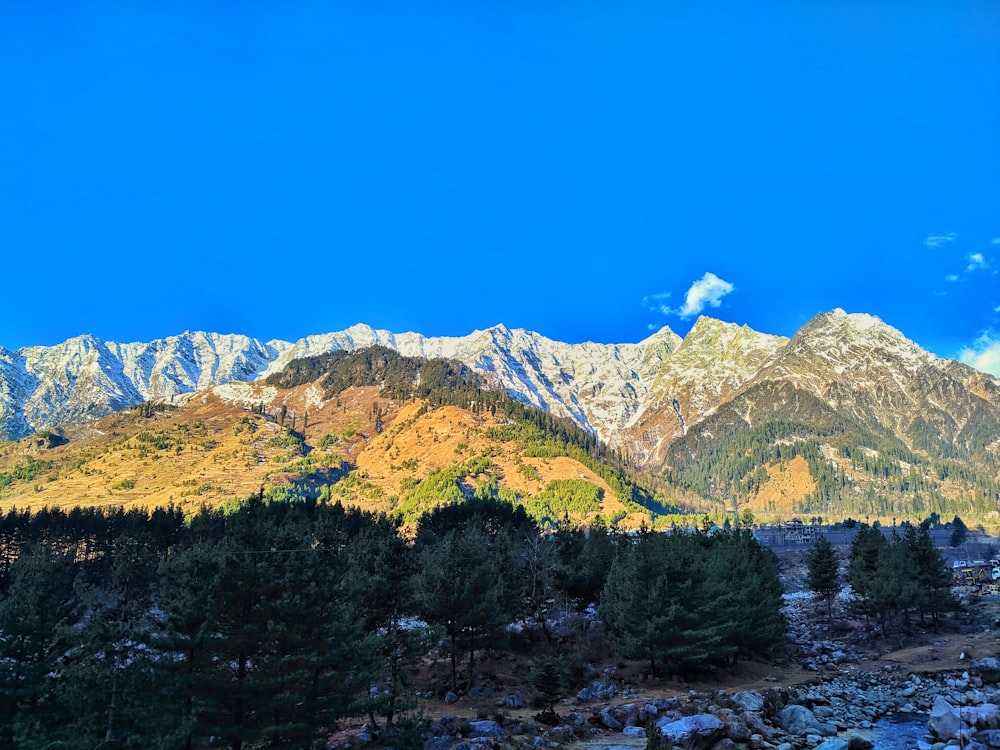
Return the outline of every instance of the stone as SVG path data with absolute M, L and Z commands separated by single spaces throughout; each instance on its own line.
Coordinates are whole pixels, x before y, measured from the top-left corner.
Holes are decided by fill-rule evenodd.
M 618 690 L 613 684 L 605 681 L 594 681 L 577 693 L 577 700 L 584 701 L 606 699 L 613 697 L 617 694 Z
M 606 707 L 599 713 L 599 720 L 606 728 L 617 731 L 623 729 L 623 723 L 616 718 L 611 708 Z
M 837 733 L 835 728 L 818 720 L 807 707 L 795 703 L 782 708 L 777 718 L 782 729 L 789 734 L 807 734 L 812 733 L 824 736 L 831 736 Z
M 469 724 L 472 729 L 472 735 L 479 737 L 493 737 L 505 735 L 503 728 L 495 721 L 491 720 L 479 720 L 477 721 L 470 721 Z
M 665 739 L 682 750 L 707 750 L 725 735 L 725 726 L 718 718 L 709 714 L 697 714 L 669 722 L 666 717 L 659 719 L 656 724 Z
M 459 699 L 457 695 L 453 691 L 449 691 L 444 695 L 444 700 L 446 704 L 452 704 L 456 703 Z
M 505 701 L 506 707 L 513 709 L 519 709 L 524 707 L 524 702 L 523 697 L 520 691 L 515 691 L 507 696 Z
M 847 740 L 836 738 L 830 738 L 815 746 L 815 750 L 848 750 L 849 744 Z
M 989 703 L 983 703 L 983 704 L 965 709 L 960 713 L 966 723 L 974 726 L 978 729 L 996 729 L 1000 728 L 1000 705 Z
M 646 731 L 643 727 L 635 726 L 625 726 L 622 733 L 625 737 L 636 738 L 642 738 L 646 737 Z
M 732 740 L 736 742 L 747 742 L 751 737 L 751 732 L 745 721 L 740 716 L 733 716 L 725 722 L 726 735 Z
M 943 697 L 939 695 L 936 699 L 930 713 L 928 724 L 928 730 L 937 738 L 943 740 L 960 739 L 963 725 L 959 709 L 951 704 Z
M 762 712 L 765 707 L 765 700 L 762 694 L 754 689 L 747 691 L 741 691 L 736 693 L 731 696 L 730 700 L 734 703 L 742 708 L 745 712 L 758 713 Z
M 1000 729 L 989 729 L 978 732 L 975 736 L 976 741 L 990 748 L 1000 748 Z

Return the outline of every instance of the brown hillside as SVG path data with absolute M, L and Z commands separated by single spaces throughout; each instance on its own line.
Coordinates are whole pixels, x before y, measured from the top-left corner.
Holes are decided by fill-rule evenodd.
M 432 474 L 478 459 L 489 461 L 491 477 L 522 497 L 536 495 L 556 479 L 583 479 L 601 489 L 601 513 L 607 517 L 626 510 L 609 485 L 587 467 L 568 457 L 526 457 L 518 443 L 492 440 L 486 431 L 502 422 L 500 418 L 450 406 L 428 410 L 420 400 L 400 403 L 382 397 L 377 388 L 350 388 L 330 400 L 313 384 L 283 390 L 262 384 L 234 383 L 203 392 L 154 413 L 134 408 L 84 425 L 65 428 L 66 444 L 48 447 L 49 441 L 36 437 L 0 444 L 0 471 L 15 478 L 6 487 L 0 486 L 0 509 L 87 506 L 155 507 L 172 504 L 192 513 L 203 505 L 217 507 L 247 497 L 260 489 L 294 483 L 307 486 L 314 492 L 353 471 L 353 481 L 338 485 L 337 499 L 371 510 L 391 512 L 411 488 Z M 465 477 L 461 485 L 473 491 L 483 477 Z M 638 526 L 642 518 L 627 518 L 624 526 Z M 305 436 L 303 443 L 292 430 Z
M 751 499 L 747 506 L 758 520 L 785 519 L 798 515 L 800 504 L 816 491 L 816 482 L 810 474 L 807 461 L 800 455 L 789 460 L 772 463 L 767 466 L 768 478 L 763 484 L 759 493 Z

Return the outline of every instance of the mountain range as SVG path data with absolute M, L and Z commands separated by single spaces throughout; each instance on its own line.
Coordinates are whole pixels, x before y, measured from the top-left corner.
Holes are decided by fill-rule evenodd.
M 12 440 L 63 424 L 88 421 L 148 401 L 170 403 L 221 384 L 261 380 L 282 371 L 292 360 L 342 350 L 352 351 L 379 345 L 409 357 L 455 359 L 519 402 L 570 420 L 617 453 L 630 466 L 705 497 L 751 499 L 783 487 L 782 471 L 797 470 L 806 482 L 814 510 L 826 510 L 844 495 L 857 501 L 895 510 L 894 496 L 935 508 L 962 496 L 986 515 L 997 512 L 1000 456 L 1000 380 L 955 361 L 936 357 L 876 317 L 837 310 L 815 316 L 790 339 L 701 316 L 683 339 L 667 327 L 634 344 L 561 343 L 532 332 L 500 325 L 460 337 L 427 337 L 414 333 L 395 334 L 361 325 L 292 342 L 258 340 L 244 336 L 191 332 L 148 343 L 117 344 L 82 335 L 52 347 L 26 347 L 13 352 L 0 348 L 0 437 Z

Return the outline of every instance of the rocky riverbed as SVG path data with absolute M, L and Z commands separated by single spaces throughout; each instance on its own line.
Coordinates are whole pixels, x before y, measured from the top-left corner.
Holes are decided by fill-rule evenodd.
M 676 750 L 851 750 L 916 747 L 920 750 L 994 750 L 1000 748 L 1000 644 L 991 609 L 952 625 L 950 630 L 928 632 L 895 645 L 869 639 L 860 623 L 851 622 L 844 612 L 830 624 L 822 621 L 808 597 L 792 595 L 785 605 L 790 631 L 785 657 L 753 689 L 707 688 L 705 683 L 693 683 L 688 690 L 670 690 L 638 680 L 631 685 L 612 665 L 595 674 L 591 682 L 557 707 L 558 721 L 553 727 L 538 723 L 521 690 L 497 690 L 483 684 L 462 695 L 446 695 L 447 705 L 456 709 L 476 705 L 476 717 L 444 714 L 433 723 L 428 746 L 434 750 L 478 750 L 481 746 L 508 747 L 645 748 L 648 732 L 658 731 Z M 911 717 L 923 730 L 907 742 L 897 741 L 887 717 Z
M 515 744 L 548 747 L 580 743 L 589 746 L 645 745 L 648 731 L 658 731 L 673 746 L 682 750 L 794 750 L 805 747 L 820 750 L 859 750 L 872 747 L 870 730 L 880 718 L 901 714 L 922 715 L 927 725 L 926 737 L 919 742 L 920 750 L 989 750 L 1000 747 L 1000 663 L 995 657 L 972 661 L 967 669 L 930 675 L 896 674 L 892 669 L 849 674 L 813 685 L 777 687 L 767 690 L 691 692 L 683 696 L 647 697 L 626 685 L 622 690 L 610 681 L 596 680 L 582 690 L 555 727 L 543 727 L 533 721 L 496 715 L 489 719 L 469 720 L 447 715 L 435 722 L 430 746 L 436 750 L 474 750 L 483 745 Z M 518 706 L 521 697 L 514 693 L 502 701 L 505 706 Z

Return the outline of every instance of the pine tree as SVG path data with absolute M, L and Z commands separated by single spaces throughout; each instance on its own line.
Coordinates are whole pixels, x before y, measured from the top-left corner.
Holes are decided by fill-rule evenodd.
M 517 615 L 505 607 L 509 602 L 503 590 L 504 581 L 498 561 L 490 551 L 489 538 L 473 525 L 468 527 L 450 530 L 440 539 L 421 550 L 414 586 L 418 613 L 428 623 L 442 627 L 448 636 L 453 690 L 457 690 L 457 662 L 459 654 L 468 653 L 470 669 L 474 666 L 474 651 L 480 648 L 501 643 L 505 634 L 505 626 Z
M 70 626 L 74 624 L 73 595 L 73 568 L 69 559 L 39 551 L 22 554 L 11 567 L 9 591 L 0 602 L 0 747 L 41 747 L 53 742 L 69 717 L 70 708 L 56 698 L 61 663 L 68 646 L 66 639 Z
M 954 548 L 960 547 L 966 542 L 968 535 L 968 531 L 967 527 L 960 517 L 956 515 L 952 522 L 953 530 L 949 540 L 949 545 Z
M 544 705 L 544 713 L 554 719 L 557 715 L 554 709 L 554 704 L 564 697 L 566 689 L 563 667 L 558 659 L 548 656 L 529 676 L 529 682 Z
M 828 619 L 832 620 L 832 600 L 839 590 L 840 585 L 839 564 L 834 548 L 825 536 L 819 536 L 809 550 L 806 560 L 808 573 L 807 578 L 809 589 L 826 602 L 828 611 Z

